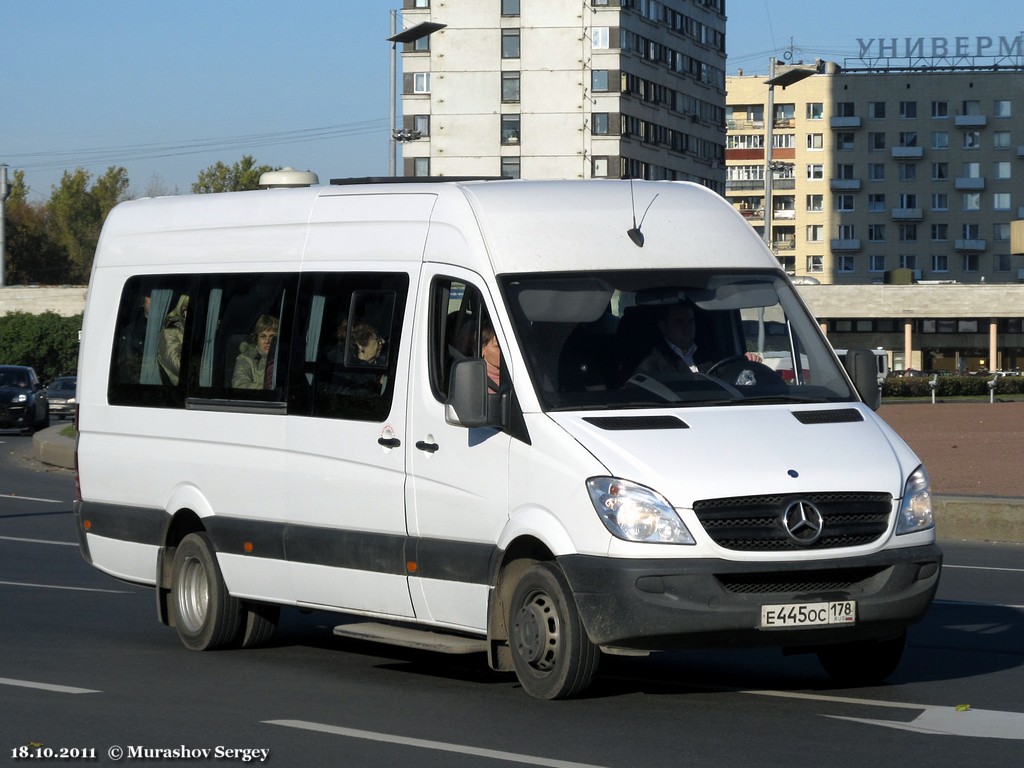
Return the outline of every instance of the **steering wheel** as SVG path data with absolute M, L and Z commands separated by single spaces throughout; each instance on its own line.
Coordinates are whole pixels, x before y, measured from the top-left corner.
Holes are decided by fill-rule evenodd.
M 734 355 L 717 362 L 706 371 L 707 375 L 716 377 L 742 390 L 750 388 L 761 394 L 770 394 L 788 392 L 788 387 L 780 375 L 774 370 L 760 362 L 750 360 L 744 355 Z M 742 382 L 738 380 L 745 370 L 752 374 L 753 380 L 748 382 Z
M 724 366 L 739 362 L 752 362 L 747 359 L 745 355 L 734 355 L 718 361 L 709 367 L 705 372 L 707 375 L 719 377 L 719 369 L 723 368 Z

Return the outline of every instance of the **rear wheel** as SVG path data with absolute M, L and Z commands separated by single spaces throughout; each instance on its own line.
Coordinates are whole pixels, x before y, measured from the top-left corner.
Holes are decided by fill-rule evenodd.
M 176 549 L 172 573 L 171 603 L 176 630 L 182 643 L 191 650 L 210 650 L 230 645 L 238 639 L 242 630 L 242 609 L 238 600 L 229 594 L 216 561 L 209 538 L 204 533 L 193 533 L 185 537 Z
M 566 698 L 582 692 L 590 684 L 598 666 L 600 651 L 587 637 L 567 583 L 558 567 L 550 563 L 537 563 L 529 568 L 519 580 L 513 592 L 508 623 L 511 654 L 518 679 L 526 692 L 537 698 L 550 699 Z
M 246 648 L 260 646 L 270 641 L 275 634 L 278 623 L 280 612 L 279 606 L 260 603 L 243 603 L 244 614 L 243 619 L 244 626 L 241 634 L 241 647 Z
M 894 673 L 900 662 L 905 645 L 906 637 L 905 632 L 892 639 L 864 641 L 821 647 L 817 652 L 820 663 L 835 683 L 845 686 L 878 684 Z

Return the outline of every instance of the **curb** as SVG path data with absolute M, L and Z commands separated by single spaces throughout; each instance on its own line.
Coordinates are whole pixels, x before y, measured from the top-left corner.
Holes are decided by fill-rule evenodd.
M 935 504 L 937 537 L 941 540 L 955 540 L 1024 543 L 1024 499 L 968 496 L 935 496 Z M 33 436 L 33 452 L 36 459 L 47 464 L 74 470 L 75 440 L 60 434 L 66 424 L 61 424 L 40 431 Z

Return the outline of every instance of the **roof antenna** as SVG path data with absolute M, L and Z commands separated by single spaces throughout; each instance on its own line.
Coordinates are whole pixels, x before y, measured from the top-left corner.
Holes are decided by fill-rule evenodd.
M 635 200 L 633 194 L 633 180 L 631 176 L 630 181 L 631 202 L 633 211 L 633 227 L 626 232 L 632 242 L 638 247 L 643 247 L 645 240 L 641 228 L 647 213 L 651 206 L 658 196 L 656 193 L 645 210 L 638 226 L 636 221 L 635 210 Z

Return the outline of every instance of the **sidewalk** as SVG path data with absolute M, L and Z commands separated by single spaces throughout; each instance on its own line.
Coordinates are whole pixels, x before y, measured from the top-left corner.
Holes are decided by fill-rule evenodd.
M 913 404 L 882 405 L 879 413 L 912 447 L 928 468 L 934 488 L 938 539 L 1024 543 L 1024 481 L 1019 468 L 1019 451 L 1024 442 L 1024 403 L 1002 404 Z M 74 469 L 74 440 L 59 434 L 67 424 L 61 423 L 34 434 L 33 452 L 36 459 L 47 464 Z

